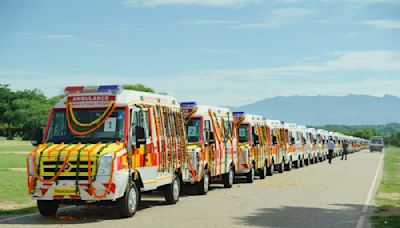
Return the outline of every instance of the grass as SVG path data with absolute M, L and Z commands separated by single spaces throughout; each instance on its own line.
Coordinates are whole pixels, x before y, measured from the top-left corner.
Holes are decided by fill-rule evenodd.
M 27 153 L 33 150 L 34 148 L 31 144 L 31 142 L 29 141 L 15 140 L 7 140 L 3 137 L 0 137 L 0 153 L 7 152 L 25 152 Z
M 26 173 L 24 172 L 4 170 L 0 170 L 0 203 L 24 204 L 31 203 L 31 198 L 27 192 L 27 180 Z
M 4 138 L 0 138 L 0 210 L 0 216 L 14 214 L 25 213 L 35 211 L 31 197 L 27 193 L 27 179 L 25 170 L 10 170 L 10 168 L 26 168 L 26 154 L 34 149 L 34 148 L 29 141 L 15 140 L 7 140 Z
M 374 227 L 400 227 L 400 148 L 390 147 L 385 149 L 384 165 L 383 170 L 383 175 L 375 201 L 377 208 L 373 215 L 370 219 Z
M 25 168 L 26 166 L 26 155 L 24 154 L 14 154 L 11 153 L 7 154 L 2 154 L 0 158 L 0 170 L 10 168 Z

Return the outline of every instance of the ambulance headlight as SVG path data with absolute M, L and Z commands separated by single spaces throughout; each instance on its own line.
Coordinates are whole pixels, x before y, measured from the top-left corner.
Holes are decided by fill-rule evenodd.
M 103 156 L 101 160 L 100 165 L 98 168 L 98 170 L 97 174 L 103 176 L 110 175 L 111 171 L 111 170 L 113 155 L 109 154 L 107 154 Z
M 28 159 L 28 172 L 29 176 L 34 176 L 34 164 L 35 166 L 34 162 L 34 158 L 33 156 L 29 156 Z

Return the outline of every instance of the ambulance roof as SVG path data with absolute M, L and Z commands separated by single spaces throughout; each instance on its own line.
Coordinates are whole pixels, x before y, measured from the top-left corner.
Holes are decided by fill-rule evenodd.
M 211 110 L 211 112 L 216 113 L 216 115 L 224 116 L 228 116 L 228 115 L 233 118 L 232 115 L 231 111 L 227 108 L 221 107 L 212 106 L 204 105 L 200 105 L 195 102 L 183 102 L 182 101 L 181 106 L 183 109 L 196 109 L 196 111 L 193 115 L 193 117 L 205 116 L 209 115 L 208 111 Z
M 118 106 L 123 106 L 139 104 L 169 106 L 167 107 L 179 108 L 179 104 L 177 100 L 172 96 L 162 95 L 154 93 L 143 92 L 131 90 L 126 90 L 119 86 L 115 86 L 115 89 L 105 90 L 112 86 L 84 86 L 80 87 L 67 87 L 65 90 L 66 96 L 59 102 L 54 106 L 57 108 L 64 108 L 66 99 L 71 100 L 75 99 L 85 104 L 80 107 L 102 106 L 99 101 L 105 101 L 101 100 L 108 97 L 114 97 L 115 100 Z M 75 89 L 69 89 L 72 88 L 82 88 L 81 90 Z M 106 89 L 101 90 L 102 87 Z

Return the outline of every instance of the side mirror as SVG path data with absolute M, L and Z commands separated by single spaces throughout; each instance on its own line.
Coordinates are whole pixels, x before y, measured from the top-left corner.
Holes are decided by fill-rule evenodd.
M 215 144 L 215 139 L 214 132 L 209 132 L 209 139 L 208 144 L 213 145 L 211 144 Z
M 145 131 L 144 128 L 140 126 L 136 126 L 135 128 L 136 144 L 138 146 L 147 144 L 146 143 Z
M 291 137 L 291 144 L 294 145 L 295 143 L 295 138 L 293 137 Z
M 34 135 L 32 141 L 31 139 L 31 144 L 34 146 L 36 146 L 40 144 L 41 142 L 42 144 L 43 138 L 43 130 L 42 128 L 38 128 L 34 131 Z
M 254 135 L 254 142 L 253 140 L 254 145 L 256 145 L 260 144 L 259 136 L 258 135 Z

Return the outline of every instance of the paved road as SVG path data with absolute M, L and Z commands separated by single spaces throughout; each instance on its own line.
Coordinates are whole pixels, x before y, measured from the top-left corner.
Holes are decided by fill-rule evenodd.
M 163 198 L 156 196 L 147 197 L 144 201 L 142 208 L 133 218 L 125 219 L 117 219 L 117 213 L 111 208 L 82 208 L 84 207 L 66 209 L 53 218 L 42 218 L 38 214 L 0 223 L 1 227 L 31 226 L 59 227 L 63 224 L 76 226 L 107 227 L 206 227 L 243 227 L 247 226 L 270 227 L 356 227 L 359 220 L 379 164 L 383 155 L 379 153 L 360 152 L 350 155 L 348 161 L 342 161 L 336 158 L 331 165 L 326 162 L 268 177 L 264 180 L 257 180 L 252 184 L 241 183 L 234 185 L 232 189 L 224 189 L 218 184 L 205 196 L 185 196 L 181 198 L 177 205 L 165 205 Z

